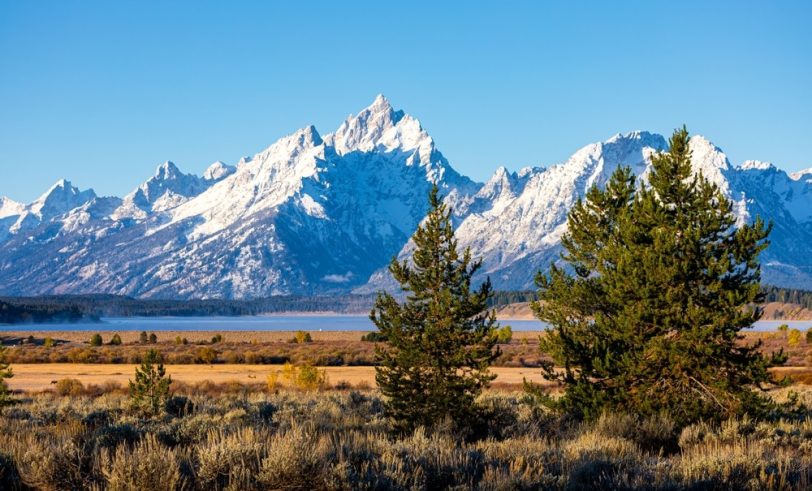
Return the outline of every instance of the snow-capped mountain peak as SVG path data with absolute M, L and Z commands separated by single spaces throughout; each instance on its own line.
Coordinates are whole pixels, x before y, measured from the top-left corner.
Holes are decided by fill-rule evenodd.
M 183 175 L 176 165 L 171 161 L 167 160 L 156 168 L 154 175 L 154 180 L 168 180 L 175 179 L 182 175 Z
M 203 175 L 203 180 L 214 182 L 219 181 L 232 174 L 236 171 L 236 167 L 227 165 L 221 161 L 216 161 L 207 168 Z
M 356 151 L 368 152 L 379 146 L 389 151 L 396 149 L 411 150 L 418 146 L 422 139 L 428 137 L 422 129 L 416 119 L 406 116 L 403 111 L 396 111 L 383 95 L 378 95 L 372 104 L 355 115 L 347 118 L 333 135 L 329 135 L 329 140 L 339 154 L 344 154 Z
M 794 180 L 799 180 L 803 179 L 805 180 L 812 179 L 812 168 L 808 168 L 790 174 L 790 177 Z
M 0 218 L 19 215 L 24 211 L 25 205 L 17 202 L 7 197 L 3 196 L 0 199 Z
M 65 213 L 71 209 L 79 206 L 96 197 L 95 193 L 91 188 L 85 191 L 81 191 L 70 182 L 64 179 L 60 179 L 35 201 L 30 206 L 30 211 L 42 218 L 54 217 Z
M 664 137 L 644 131 L 621 133 L 579 149 L 563 162 L 547 167 L 526 167 L 514 172 L 500 166 L 483 185 L 455 172 L 418 120 L 395 108 L 381 94 L 370 105 L 344 121 L 335 132 L 322 137 L 313 125 L 298 130 L 233 166 L 215 161 L 201 177 L 184 173 L 172 162 L 163 162 L 152 176 L 122 199 L 79 190 L 62 180 L 29 206 L 0 198 L 0 294 L 89 293 L 107 292 L 149 297 L 254 297 L 270 295 L 370 291 L 386 286 L 386 266 L 393 256 L 408 258 L 410 235 L 426 214 L 426 196 L 432 182 L 437 182 L 452 211 L 459 245 L 483 260 L 482 276 L 490 276 L 497 289 L 532 289 L 534 275 L 560 259 L 560 239 L 566 231 L 568 210 L 594 185 L 603 186 L 618 166 L 629 166 L 644 184 L 651 169 L 651 156 L 669 147 Z M 701 135 L 691 138 L 692 168 L 713 181 L 731 198 L 740 224 L 761 215 L 775 224 L 764 258 L 765 281 L 772 284 L 812 288 L 812 169 L 790 175 L 768 163 L 748 161 L 734 167 L 720 149 Z

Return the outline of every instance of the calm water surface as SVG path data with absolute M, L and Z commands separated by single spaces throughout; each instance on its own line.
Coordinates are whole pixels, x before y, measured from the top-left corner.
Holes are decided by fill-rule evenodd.
M 57 324 L 0 325 L 0 331 L 18 331 L 22 330 L 43 331 L 157 331 L 285 331 L 294 330 L 317 331 L 368 331 L 376 329 L 367 316 L 363 315 L 271 315 L 263 316 L 223 317 L 219 316 L 205 317 L 139 317 L 105 318 L 100 323 L 88 322 Z M 812 327 L 812 321 L 761 321 L 756 324 L 755 329 L 765 331 L 774 330 L 783 323 L 803 331 Z M 514 331 L 533 331 L 543 329 L 546 325 L 538 321 L 528 320 L 502 320 L 501 325 L 510 325 Z

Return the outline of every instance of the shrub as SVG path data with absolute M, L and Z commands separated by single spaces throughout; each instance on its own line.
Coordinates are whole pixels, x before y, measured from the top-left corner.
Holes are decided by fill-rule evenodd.
M 68 352 L 67 357 L 70 362 L 75 363 L 95 363 L 98 359 L 98 352 L 91 348 L 74 348 Z
M 788 334 L 788 346 L 795 347 L 799 346 L 801 341 L 802 337 L 800 330 L 796 329 L 791 329 Z
M 377 331 L 373 331 L 366 334 L 361 337 L 361 341 L 370 342 L 386 342 L 387 340 L 386 336 L 381 333 Z
M 56 343 L 52 337 L 49 336 L 44 339 L 43 343 L 43 347 L 46 348 L 50 348 L 54 347 Z
M 512 339 L 513 332 L 511 326 L 506 325 L 496 330 L 496 334 L 498 343 L 503 344 L 508 344 Z
M 148 335 L 145 331 L 141 331 L 139 335 L 139 343 L 142 344 L 147 344 L 149 339 L 148 336 Z
M 14 442 L 12 450 L 22 482 L 27 488 L 47 490 L 80 489 L 87 489 L 93 482 L 93 477 L 88 471 L 88 455 L 84 454 L 84 450 L 72 439 L 61 438 L 57 435 L 49 436 L 41 436 L 30 434 Z
M 280 377 L 288 387 L 295 388 L 306 391 L 312 391 L 326 388 L 328 385 L 328 379 L 326 370 L 321 370 L 310 365 L 303 365 L 298 367 L 288 362 L 283 367 L 281 373 L 277 371 L 268 375 L 266 381 L 267 389 L 272 392 L 279 388 L 281 384 Z
M 296 386 L 303 390 L 315 390 L 324 388 L 328 385 L 328 380 L 326 370 L 320 370 L 315 367 L 308 365 L 304 365 L 298 368 L 298 374 L 296 378 Z
M 292 343 L 304 344 L 302 343 L 310 343 L 313 341 L 310 333 L 308 332 L 299 330 L 295 334 L 293 338 L 289 341 Z
M 812 344 L 812 328 L 809 328 L 806 332 L 806 343 L 808 344 Z
M 165 409 L 168 414 L 175 417 L 184 417 L 192 414 L 195 410 L 195 404 L 187 397 L 178 395 L 174 395 L 167 400 L 165 405 Z
M 109 343 L 110 345 L 114 345 L 117 346 L 122 344 L 122 340 L 119 334 L 117 333 L 112 336 L 112 337 Z
M 239 428 L 236 432 L 230 433 L 222 430 L 210 432 L 205 440 L 196 446 L 197 477 L 196 481 L 197 486 L 202 489 L 222 489 L 245 490 L 257 489 L 256 478 L 259 472 L 262 459 L 266 455 L 265 441 L 251 428 Z M 290 489 L 289 485 L 284 488 Z
M 86 389 L 80 380 L 73 378 L 64 378 L 57 381 L 55 385 L 55 389 L 56 393 L 62 396 L 75 396 L 82 395 Z
M 99 333 L 95 333 L 90 339 L 89 342 L 90 346 L 97 347 L 102 345 L 103 341 L 102 337 Z
M 174 339 L 174 344 L 176 345 L 180 345 L 184 344 L 182 339 L 181 336 L 176 336 L 175 341 Z
M 267 456 L 262 460 L 258 480 L 262 485 L 269 489 L 318 489 L 322 479 L 323 465 L 316 450 L 317 441 L 316 437 L 299 426 L 295 426 L 284 433 L 278 433 L 273 436 L 268 444 Z
M 6 381 L 8 379 L 13 377 L 13 372 L 10 366 L 6 361 L 6 348 L 0 345 L 0 407 L 13 403 L 13 400 L 10 395 Z
M 127 446 L 121 445 L 113 452 L 102 453 L 101 465 L 103 474 L 110 491 L 168 490 L 184 489 L 185 484 L 181 469 L 182 462 L 188 459 L 180 451 L 170 449 L 159 442 L 155 435 L 149 434 L 130 451 Z
M 211 348 L 207 347 L 199 347 L 195 352 L 195 362 L 203 364 L 213 364 L 216 360 L 218 355 L 217 351 Z
M 149 334 L 149 343 L 152 344 L 156 344 L 157 342 L 157 336 L 154 332 Z
M 222 335 L 223 334 L 219 334 L 219 333 L 212 337 L 211 342 L 213 344 L 221 343 L 223 340 L 224 339 Z
M 245 360 L 243 356 L 240 352 L 233 350 L 229 350 L 222 353 L 222 358 L 226 363 L 233 364 L 237 364 L 241 363 Z

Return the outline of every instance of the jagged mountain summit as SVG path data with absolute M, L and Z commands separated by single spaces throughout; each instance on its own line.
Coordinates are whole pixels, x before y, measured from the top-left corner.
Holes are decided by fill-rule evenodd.
M 454 170 L 417 119 L 392 107 L 387 99 L 379 95 L 370 106 L 345 120 L 335 132 L 323 136 L 312 126 L 303 128 L 231 166 L 217 160 L 201 177 L 183 173 L 170 161 L 160 165 L 153 176 L 124 197 L 97 197 L 92 190 L 81 191 L 63 180 L 29 206 L 0 198 L 0 295 L 100 292 L 164 298 L 246 298 L 280 294 L 367 292 L 392 286 L 385 267 L 393 256 L 409 257 L 409 237 L 426 213 L 426 197 L 432 182 L 437 182 L 454 210 L 459 242 L 484 259 L 482 275 L 489 275 L 498 289 L 530 289 L 535 273 L 558 259 L 568 210 L 593 185 L 603 185 L 618 165 L 629 165 L 645 180 L 652 154 L 668 147 L 662 136 L 645 132 L 624 133 L 580 149 L 564 163 L 548 167 L 527 167 L 513 173 L 501 166 L 486 183 L 477 183 Z M 714 181 L 736 204 L 736 213 L 742 223 L 759 215 L 776 223 L 770 246 L 764 254 L 765 281 L 777 285 L 812 288 L 812 171 L 790 175 L 767 163 L 751 161 L 733 167 L 722 151 L 700 135 L 691 140 L 695 169 Z

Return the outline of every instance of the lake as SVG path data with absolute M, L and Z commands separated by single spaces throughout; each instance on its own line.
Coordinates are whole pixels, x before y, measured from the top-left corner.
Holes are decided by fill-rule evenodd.
M 85 322 L 58 324 L 32 324 L 0 325 L 0 331 L 95 331 L 102 332 L 125 331 L 276 331 L 370 331 L 376 329 L 366 315 L 266 315 L 233 317 L 222 316 L 200 317 L 121 317 L 105 318 L 99 323 Z M 767 331 L 775 330 L 781 323 L 804 331 L 812 327 L 812 321 L 759 321 L 754 330 Z M 514 331 L 534 331 L 542 329 L 545 324 L 532 320 L 501 320 L 501 325 L 510 325 Z

